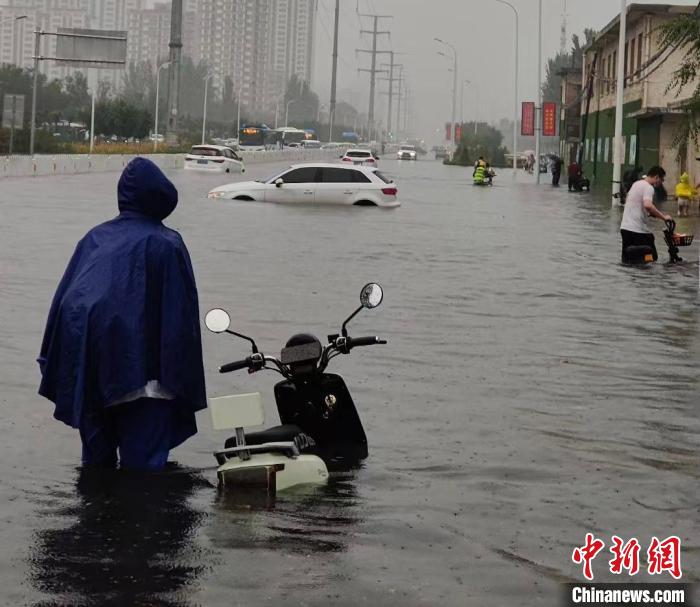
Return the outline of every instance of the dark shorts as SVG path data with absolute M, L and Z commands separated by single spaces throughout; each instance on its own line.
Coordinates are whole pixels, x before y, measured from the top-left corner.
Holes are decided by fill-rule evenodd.
M 82 463 L 87 466 L 116 467 L 118 451 L 121 468 L 143 470 L 161 470 L 166 464 L 169 452 L 178 442 L 182 415 L 173 401 L 148 398 L 142 398 L 135 401 L 112 406 L 94 414 L 86 415 L 82 421 L 79 429 L 83 447 Z
M 651 248 L 654 262 L 658 260 L 658 254 L 655 245 L 655 239 L 653 234 L 647 233 L 639 233 L 621 229 L 620 231 L 622 239 L 622 245 L 623 259 L 625 255 L 625 248 L 632 246 L 647 246 Z

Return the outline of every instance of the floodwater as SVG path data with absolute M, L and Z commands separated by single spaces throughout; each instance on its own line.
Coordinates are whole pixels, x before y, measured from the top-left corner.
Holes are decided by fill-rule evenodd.
M 360 288 L 375 280 L 386 290 L 383 305 L 356 317 L 350 334 L 385 336 L 389 345 L 362 349 L 333 362 L 354 395 L 368 435 L 371 455 L 361 469 L 333 479 L 329 486 L 282 497 L 273 510 L 233 508 L 217 495 L 213 450 L 222 445 L 227 433 L 213 432 L 206 410 L 199 415 L 199 434 L 171 454 L 176 464 L 159 476 L 80 474 L 78 433 L 51 419 L 52 405 L 37 395 L 38 369 L 35 362 L 52 294 L 74 246 L 88 228 L 115 215 L 116 174 L 3 180 L 0 192 L 0 366 L 1 370 L 0 605 L 207 605 L 442 605 L 552 606 L 557 603 L 560 583 L 584 579 L 570 555 L 590 531 L 609 543 L 612 535 L 640 540 L 643 558 L 651 536 L 682 538 L 684 581 L 699 581 L 700 525 L 698 494 L 700 441 L 698 363 L 700 353 L 697 245 L 681 251 L 691 260 L 684 265 L 632 268 L 619 265 L 619 212 L 604 198 L 513 180 L 510 170 L 501 170 L 493 189 L 471 187 L 468 171 L 428 160 L 402 164 L 382 158 L 382 170 L 396 177 L 403 206 L 397 209 L 298 207 L 204 199 L 207 190 L 226 181 L 219 176 L 172 172 L 182 202 L 167 223 L 180 230 L 192 254 L 203 312 L 218 305 L 230 310 L 235 329 L 253 335 L 261 348 L 275 354 L 292 333 L 312 330 L 324 340 L 358 304 Z M 216 374 L 218 365 L 247 355 L 246 342 L 202 332 L 209 395 L 261 390 L 270 424 L 276 423 L 272 390 L 276 375 Z M 613 581 L 603 554 L 593 564 L 596 581 Z M 698 216 L 679 224 L 682 231 L 700 233 Z M 277 167 L 257 166 L 246 175 L 260 178 Z

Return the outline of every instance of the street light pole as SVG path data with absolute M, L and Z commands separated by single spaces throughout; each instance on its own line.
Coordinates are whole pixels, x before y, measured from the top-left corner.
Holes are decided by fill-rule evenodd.
M 242 81 L 239 85 L 237 100 L 237 137 L 240 138 L 240 131 L 241 123 L 240 125 L 241 111 L 241 101 L 242 85 Z
M 536 111 L 536 149 L 535 153 L 536 157 L 535 162 L 536 184 L 540 184 L 541 180 L 540 171 L 540 155 L 541 141 L 542 119 L 542 28 L 542 0 L 539 0 L 538 13 L 538 44 L 537 67 L 537 99 L 538 99 Z
M 517 172 L 517 145 L 518 131 L 517 127 L 519 111 L 518 102 L 518 80 L 519 44 L 518 40 L 519 32 L 519 14 L 515 7 L 509 2 L 505 0 L 495 0 L 498 2 L 509 7 L 513 12 L 515 20 L 514 64 L 515 73 L 514 80 L 514 104 L 513 127 L 513 166 L 514 176 Z
M 34 66 L 33 83 L 32 106 L 32 111 L 30 137 L 30 156 L 34 156 L 35 142 L 36 120 L 36 109 L 37 95 L 38 77 L 40 46 L 41 37 L 43 34 L 43 30 L 37 30 L 35 33 L 35 47 Z
M 202 137 L 201 143 L 204 144 L 205 142 L 206 122 L 207 116 L 207 105 L 208 87 L 208 83 L 210 79 L 214 76 L 214 74 L 210 74 L 205 77 L 205 86 L 204 97 L 203 114 Z
M 158 128 L 159 106 L 159 94 L 160 72 L 166 66 L 170 65 L 171 61 L 167 61 L 157 67 L 157 74 L 155 113 L 154 138 L 154 149 L 153 147 L 154 154 L 157 150 L 158 140 Z
M 624 159 L 624 152 L 622 140 L 625 69 L 625 60 L 624 60 L 626 32 L 627 0 L 621 0 L 620 17 L 620 26 L 618 47 L 617 68 L 617 84 L 616 99 L 615 130 L 613 154 L 612 201 L 612 207 L 619 205 L 619 199 L 615 196 L 619 196 L 621 176 L 621 165 Z
M 452 117 L 451 132 L 453 144 L 456 145 L 455 135 L 456 109 L 456 97 L 457 75 L 457 53 L 456 49 L 453 45 L 438 38 L 434 38 L 434 40 L 452 49 L 453 55 L 453 74 L 452 109 Z
M 286 103 L 285 118 L 285 127 L 288 127 L 288 122 L 289 106 L 296 101 L 295 99 L 291 99 Z

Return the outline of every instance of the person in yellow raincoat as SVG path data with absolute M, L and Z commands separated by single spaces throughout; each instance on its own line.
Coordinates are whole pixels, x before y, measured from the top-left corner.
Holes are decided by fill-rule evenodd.
M 675 193 L 678 200 L 678 217 L 687 216 L 689 215 L 690 200 L 698 193 L 690 183 L 690 179 L 688 173 L 683 173 L 680 178 L 680 182 L 676 186 Z

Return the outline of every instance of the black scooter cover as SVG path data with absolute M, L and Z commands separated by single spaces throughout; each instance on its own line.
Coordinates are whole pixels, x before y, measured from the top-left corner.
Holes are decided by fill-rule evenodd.
M 362 424 L 351 396 L 342 377 L 335 374 L 321 374 L 277 383 L 274 390 L 281 423 L 295 425 L 315 440 L 317 454 L 325 460 L 330 460 L 338 458 L 357 461 L 368 457 L 367 440 Z

